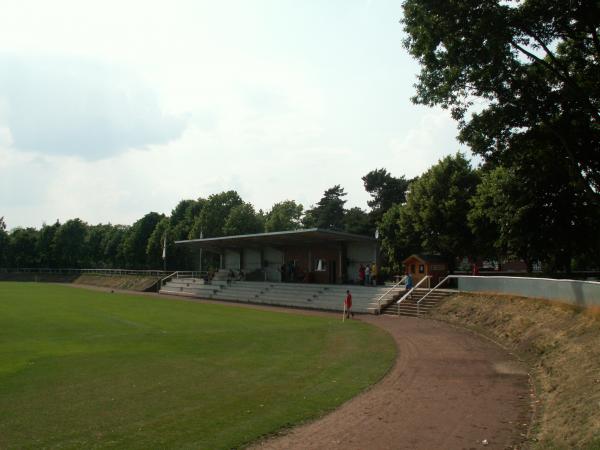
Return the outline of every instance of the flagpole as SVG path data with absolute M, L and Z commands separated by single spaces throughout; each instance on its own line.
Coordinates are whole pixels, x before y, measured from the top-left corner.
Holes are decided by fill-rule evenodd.
M 162 255 L 163 261 L 163 271 L 166 271 L 166 242 L 167 236 L 165 231 L 163 238 L 163 251 Z

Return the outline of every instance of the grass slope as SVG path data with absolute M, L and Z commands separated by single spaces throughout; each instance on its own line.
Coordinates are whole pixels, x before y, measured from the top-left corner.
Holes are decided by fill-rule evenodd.
M 82 274 L 73 281 L 74 284 L 79 284 L 104 287 L 119 289 L 138 291 L 146 291 L 156 286 L 161 277 L 151 276 L 125 275 L 110 275 Z
M 579 449 L 600 450 L 600 314 L 592 309 L 583 309 L 560 303 L 506 295 L 460 294 L 445 301 L 432 313 L 434 318 L 469 327 L 502 343 L 513 350 L 530 363 L 535 380 L 540 403 L 537 409 L 537 425 L 533 431 L 538 440 L 530 445 L 536 449 Z
M 355 321 L 343 323 L 332 318 L 296 315 L 129 295 L 109 294 L 46 284 L 0 283 L 0 448 L 95 448 L 229 448 L 241 446 L 263 435 L 317 416 L 339 405 L 382 377 L 394 361 L 395 349 L 392 339 L 382 331 Z

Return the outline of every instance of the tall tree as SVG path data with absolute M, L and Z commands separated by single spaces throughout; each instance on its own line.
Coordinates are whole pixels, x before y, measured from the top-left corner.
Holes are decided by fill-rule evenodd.
M 122 268 L 126 267 L 125 249 L 124 243 L 127 237 L 130 227 L 125 225 L 112 225 L 108 232 L 105 235 L 103 241 L 104 257 L 110 267 L 115 268 Z
M 540 231 L 536 208 L 534 202 L 534 194 L 530 195 L 512 170 L 502 167 L 498 167 L 493 170 L 483 173 L 481 182 L 477 187 L 476 193 L 471 200 L 472 207 L 468 215 L 469 225 L 474 235 L 478 237 L 480 244 L 478 248 L 480 256 L 501 260 L 505 258 L 522 258 L 526 263 L 529 271 L 531 271 L 533 262 L 541 257 L 541 249 L 535 244 L 538 242 L 537 235 Z
M 233 207 L 230 211 L 223 226 L 223 234 L 227 236 L 246 234 L 257 233 L 264 231 L 264 223 L 262 215 L 256 213 L 253 206 L 249 203 L 243 203 Z
M 6 224 L 3 216 L 0 216 L 0 267 L 6 267 L 8 263 L 9 241 L 9 236 L 6 230 Z
M 307 211 L 303 220 L 303 224 L 307 227 L 314 227 L 326 229 L 333 229 L 342 230 L 344 227 L 344 218 L 345 212 L 344 205 L 347 201 L 342 198 L 347 195 L 344 190 L 340 185 L 336 185 L 326 190 L 317 205 Z
M 421 65 L 414 102 L 429 105 L 440 105 L 451 109 L 461 128 L 460 139 L 488 161 L 500 162 L 508 166 L 521 166 L 523 152 L 537 146 L 552 149 L 555 165 L 562 167 L 569 173 L 571 182 L 587 193 L 589 201 L 597 203 L 600 190 L 600 2 L 585 0 L 560 1 L 532 0 L 523 1 L 473 0 L 446 2 L 435 0 L 405 0 L 403 24 L 407 35 L 405 46 Z M 484 107 L 467 119 L 466 114 L 475 99 L 483 100 Z
M 188 237 L 198 238 L 200 233 L 192 230 L 207 200 L 199 197 L 197 200 L 181 200 L 171 213 L 168 236 L 167 265 L 168 269 L 192 270 L 198 264 L 198 254 L 187 246 L 182 246 L 174 245 L 174 241 L 188 239 Z
M 458 257 L 469 255 L 472 251 L 473 236 L 467 225 L 467 215 L 470 208 L 469 202 L 475 191 L 479 177 L 462 154 L 458 153 L 453 156 L 447 156 L 434 165 L 417 180 L 411 184 L 406 204 L 400 207 L 396 227 L 391 229 L 398 242 L 387 242 L 390 248 L 418 249 L 427 252 L 438 253 L 447 258 L 451 268 Z M 386 224 L 385 230 L 389 233 L 390 224 Z M 386 241 L 392 236 L 382 236 Z
M 67 221 L 56 230 L 53 241 L 53 246 L 57 260 L 57 264 L 61 267 L 70 268 L 78 268 L 84 265 L 87 252 L 86 245 L 87 224 L 80 219 L 76 218 Z
M 270 211 L 266 214 L 265 227 L 265 231 L 269 232 L 280 231 L 286 231 L 298 229 L 301 227 L 301 219 L 303 211 L 303 204 L 298 204 L 292 200 L 287 200 L 274 204 Z
M 483 174 L 482 180 L 472 201 L 472 208 L 469 214 L 469 224 L 480 241 L 492 244 L 499 255 L 522 258 L 531 270 L 533 261 L 541 260 L 548 271 L 563 270 L 569 272 L 572 267 L 572 261 L 576 256 L 595 253 L 599 251 L 596 226 L 600 219 L 600 214 L 591 217 L 584 192 L 573 190 L 574 186 L 568 182 L 568 174 L 561 170 L 546 171 L 556 169 L 554 165 L 544 166 L 541 154 L 526 176 L 514 168 L 498 167 Z
M 37 244 L 37 250 L 40 266 L 49 268 L 58 267 L 58 260 L 55 248 L 54 240 L 56 233 L 61 226 L 60 222 L 57 220 L 54 224 L 50 225 L 44 224 L 39 232 L 39 238 Z
M 375 232 L 375 227 L 371 218 L 364 210 L 358 207 L 354 207 L 345 211 L 343 222 L 343 230 L 346 232 L 356 234 L 373 236 Z
M 397 272 L 401 270 L 401 261 L 408 256 L 422 250 L 421 241 L 421 236 L 415 231 L 413 222 L 408 214 L 401 213 L 406 205 L 396 204 L 385 212 L 379 225 L 379 233 L 381 241 L 381 250 L 387 265 Z
M 36 250 L 38 238 L 38 231 L 34 228 L 28 227 L 30 228 L 17 228 L 12 230 L 9 234 L 8 265 L 12 267 L 22 268 L 27 267 L 37 267 L 38 263 L 38 256 Z
M 149 262 L 146 254 L 148 241 L 158 223 L 164 218 L 164 214 L 159 214 L 155 212 L 150 212 L 134 223 L 127 232 L 127 235 L 123 243 L 123 251 L 125 258 L 127 267 L 135 269 L 149 268 Z
M 399 178 L 394 177 L 383 168 L 373 170 L 362 177 L 365 189 L 373 198 L 367 203 L 371 209 L 371 214 L 374 224 L 378 224 L 381 220 L 384 213 L 390 209 L 395 204 L 401 204 L 405 202 L 406 198 L 406 193 L 410 181 L 405 179 L 403 176 Z
M 231 190 L 209 196 L 204 204 L 191 229 L 189 235 L 189 239 L 199 239 L 201 232 L 205 238 L 207 237 L 223 236 L 223 227 L 228 216 L 232 208 L 243 203 L 241 198 L 236 191 Z
M 112 266 L 112 261 L 108 260 L 105 255 L 105 248 L 106 236 L 110 234 L 112 230 L 112 225 L 108 224 L 97 224 L 88 226 L 85 242 L 85 246 L 87 250 L 85 261 L 85 265 L 89 267 L 107 268 Z

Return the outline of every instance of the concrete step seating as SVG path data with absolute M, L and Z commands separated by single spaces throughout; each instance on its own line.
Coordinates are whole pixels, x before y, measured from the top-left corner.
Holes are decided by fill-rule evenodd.
M 167 282 L 161 289 L 161 293 L 178 293 L 203 295 L 202 294 L 208 295 L 213 293 L 218 290 L 222 289 L 222 286 L 218 284 L 204 284 L 203 280 L 199 279 L 181 278 L 176 278 Z
M 384 287 L 376 287 L 312 284 L 279 283 L 263 282 L 214 280 L 209 284 L 204 284 L 201 280 L 188 278 L 179 278 L 167 282 L 161 289 L 161 293 L 231 301 L 284 306 L 335 311 L 341 311 L 346 294 L 346 290 L 350 290 L 353 297 L 353 311 L 358 312 L 367 312 L 370 304 L 390 288 Z

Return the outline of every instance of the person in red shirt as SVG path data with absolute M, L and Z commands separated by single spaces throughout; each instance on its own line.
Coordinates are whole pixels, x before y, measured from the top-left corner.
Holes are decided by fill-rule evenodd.
M 360 285 L 364 285 L 365 281 L 365 267 L 361 264 L 360 264 L 358 276 L 359 276 L 359 283 Z
M 344 303 L 346 311 L 346 317 L 348 318 L 353 317 L 353 313 L 351 309 L 352 307 L 352 296 L 349 290 L 347 290 L 347 294 Z

